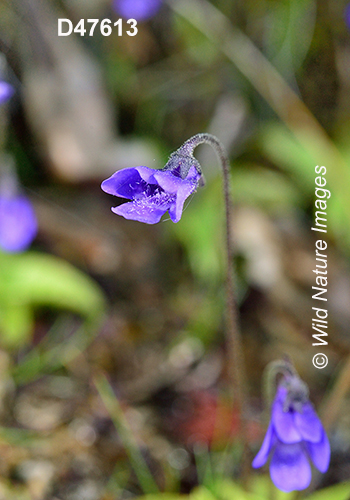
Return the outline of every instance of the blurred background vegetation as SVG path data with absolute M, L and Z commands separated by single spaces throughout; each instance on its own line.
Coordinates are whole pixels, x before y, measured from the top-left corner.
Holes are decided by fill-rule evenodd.
M 206 183 L 194 196 L 178 224 L 167 221 L 152 227 L 125 220 L 111 213 L 116 200 L 100 191 L 99 183 L 119 168 L 143 165 L 160 169 L 174 149 L 197 132 L 212 132 L 225 144 L 231 160 L 237 285 L 249 390 L 249 431 L 252 453 L 259 448 L 265 431 L 261 379 L 265 364 L 287 353 L 310 388 L 311 400 L 327 416 L 327 400 L 349 355 L 350 285 L 350 167 L 350 41 L 344 0 L 165 0 L 151 20 L 139 21 L 137 36 L 110 34 L 57 36 L 57 18 L 69 18 L 75 26 L 81 18 L 118 20 L 120 16 L 109 0 L 3 0 L 0 4 L 1 77 L 15 86 L 15 96 L 0 109 L 0 154 L 12 157 L 24 191 L 34 204 L 40 230 L 30 250 L 19 255 L 0 253 L 0 498 L 6 500 L 106 500 L 130 498 L 149 493 L 148 498 L 170 500 L 189 493 L 195 499 L 263 499 L 271 493 L 261 472 L 254 472 L 249 495 L 239 490 L 239 449 L 225 446 L 237 429 L 237 417 L 227 404 L 228 380 L 225 354 L 223 216 L 220 170 L 210 149 L 203 145 L 195 152 L 203 167 Z M 329 364 L 324 371 L 313 368 L 311 289 L 315 264 L 313 222 L 316 164 L 327 166 L 327 186 L 332 192 L 328 213 L 328 258 Z M 315 480 L 314 488 L 333 487 L 313 494 L 313 499 L 349 499 L 349 485 L 338 484 L 350 479 L 350 404 L 347 378 L 330 432 L 332 459 L 329 472 Z M 295 498 L 277 493 L 275 498 Z

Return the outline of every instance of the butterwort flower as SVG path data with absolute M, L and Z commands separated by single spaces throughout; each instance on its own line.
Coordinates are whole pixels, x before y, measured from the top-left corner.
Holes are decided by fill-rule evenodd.
M 14 93 L 14 88 L 9 83 L 0 80 L 0 105 L 4 104 L 6 102 L 11 98 Z
M 160 8 L 163 0 L 114 0 L 113 5 L 114 10 L 120 15 L 126 19 L 134 19 L 138 21 L 145 21 L 155 16 Z
M 34 210 L 29 200 L 23 195 L 12 197 L 0 196 L 0 246 L 3 251 L 12 253 L 21 252 L 28 248 L 37 234 L 37 221 Z
M 143 166 L 132 168 L 126 168 L 118 171 L 109 178 L 102 182 L 101 187 L 104 192 L 126 199 L 130 201 L 111 209 L 113 212 L 125 218 L 151 224 L 159 222 L 162 216 L 168 211 L 171 219 L 175 223 L 180 221 L 185 200 L 196 190 L 201 179 L 201 172 L 199 164 L 193 156 L 184 156 L 175 151 L 171 156 L 163 170 L 156 170 Z
M 258 468 L 264 465 L 271 455 L 270 468 L 271 478 L 276 487 L 285 492 L 296 490 L 303 490 L 309 486 L 311 479 L 310 460 L 320 472 L 324 472 L 328 469 L 330 458 L 330 447 L 328 439 L 321 422 L 308 398 L 308 391 L 306 385 L 297 376 L 293 375 L 284 379 L 278 386 L 272 407 L 270 423 L 260 450 L 252 463 L 254 468 Z
M 35 213 L 31 203 L 27 197 L 20 193 L 16 176 L 10 161 L 6 166 L 5 172 L 2 173 L 0 181 L 0 249 L 6 252 L 14 253 L 24 251 L 29 247 L 36 235 L 38 227 Z

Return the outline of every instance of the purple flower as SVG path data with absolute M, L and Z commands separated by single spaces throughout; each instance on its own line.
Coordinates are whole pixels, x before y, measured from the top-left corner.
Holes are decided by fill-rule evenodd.
M 322 424 L 308 399 L 305 385 L 298 377 L 292 377 L 279 385 L 272 407 L 271 420 L 260 450 L 252 463 L 254 469 L 263 466 L 271 454 L 270 471 L 271 478 L 276 487 L 283 491 L 288 492 L 295 490 L 303 490 L 309 486 L 311 479 L 310 459 L 319 471 L 324 472 L 328 469 L 330 458 L 330 445 Z
M 102 183 L 101 187 L 106 193 L 132 200 L 112 209 L 113 212 L 128 219 L 151 224 L 159 222 L 163 214 L 168 211 L 172 222 L 178 222 L 182 214 L 184 202 L 197 188 L 201 175 L 198 169 L 198 162 L 193 158 L 182 157 L 174 152 L 164 170 L 156 170 L 144 166 L 119 170 Z
M 134 19 L 138 21 L 145 21 L 151 18 L 156 15 L 162 4 L 162 0 L 114 0 L 113 5 L 114 10 L 119 14 L 126 19 Z
M 350 4 L 348 4 L 345 9 L 344 14 L 345 20 L 349 29 L 350 29 Z
M 32 206 L 29 200 L 24 195 L 10 196 L 1 195 L 0 198 L 0 247 L 3 251 L 13 253 L 24 251 L 28 248 L 35 237 L 37 232 L 37 220 Z
M 4 103 L 10 99 L 14 93 L 14 88 L 8 83 L 4 81 L 0 81 L 0 105 Z

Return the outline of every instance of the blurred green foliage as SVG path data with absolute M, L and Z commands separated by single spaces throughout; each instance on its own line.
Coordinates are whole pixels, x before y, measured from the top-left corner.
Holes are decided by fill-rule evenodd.
M 2 346 L 12 349 L 27 344 L 33 331 L 35 314 L 37 308 L 43 307 L 72 312 L 82 317 L 83 322 L 96 324 L 96 320 L 100 319 L 105 307 L 105 299 L 102 291 L 94 281 L 84 273 L 75 268 L 67 262 L 54 256 L 39 253 L 29 252 L 22 254 L 12 254 L 0 253 L 0 318 L 1 340 Z
M 247 492 L 235 483 L 227 479 L 215 481 L 211 485 L 205 486 L 201 486 L 193 490 L 190 495 L 175 495 L 164 493 L 142 496 L 144 500 L 183 500 L 187 499 L 196 500 L 269 500 L 272 493 L 275 500 L 293 500 L 297 498 L 297 492 L 285 493 L 271 486 L 269 478 L 261 476 L 253 481 L 251 487 L 251 492 Z M 350 483 L 342 483 L 311 494 L 305 497 L 309 500 L 347 500 L 350 493 Z
M 167 4 L 157 19 L 139 26 L 139 34 L 134 39 L 116 36 L 72 37 L 85 59 L 91 58 L 104 78 L 101 87 L 110 92 L 105 103 L 111 111 L 117 141 L 142 136 L 147 143 L 157 144 L 165 164 L 167 155 L 191 135 L 208 130 L 226 138 L 232 157 L 232 192 L 235 206 L 253 206 L 271 219 L 290 215 L 303 230 L 312 224 L 316 164 L 327 165 L 327 181 L 332 192 L 328 210 L 329 238 L 336 252 L 350 255 L 350 170 L 348 72 L 349 35 L 342 16 L 346 2 L 305 0 L 174 1 L 171 8 Z M 0 345 L 14 357 L 21 353 L 11 369 L 11 377 L 22 390 L 49 372 L 60 368 L 82 353 L 99 332 L 106 308 L 104 292 L 89 275 L 58 256 L 30 252 L 20 255 L 0 254 Z M 49 41 L 47 17 L 40 17 L 40 4 L 33 1 L 32 18 L 20 9 L 28 2 L 11 2 L 0 6 L 0 31 L 6 33 L 1 50 L 7 54 L 12 77 L 23 100 L 15 100 L 8 144 L 17 160 L 22 181 L 34 185 L 34 189 L 48 186 L 60 196 L 60 188 L 66 181 L 56 175 L 43 144 L 50 144 L 51 137 L 45 133 L 60 127 L 66 117 L 76 119 L 74 105 L 67 115 L 60 115 L 67 102 L 78 102 L 79 89 L 70 84 L 81 81 L 74 72 L 76 60 L 69 65 L 70 50 L 58 48 L 56 37 Z M 177 343 L 190 336 L 198 337 L 207 350 L 222 341 L 224 298 L 223 210 L 221 178 L 213 176 L 194 196 L 178 224 L 164 223 L 163 233 L 184 252 L 191 271 L 190 281 L 171 294 L 171 310 L 190 312 L 189 319 L 176 338 Z M 134 225 L 116 221 L 113 236 L 117 249 L 113 257 L 120 265 L 97 268 L 111 297 L 109 342 L 106 347 L 102 342 L 93 350 L 103 368 L 111 371 L 114 389 L 128 391 L 128 382 L 142 384 L 159 358 L 152 358 L 144 373 L 134 332 L 141 330 L 129 310 L 147 308 L 148 300 L 162 294 L 154 283 L 140 277 L 141 266 L 155 280 L 159 279 L 143 245 L 147 238 Z M 84 449 L 85 456 L 97 454 L 100 461 L 91 469 L 109 480 L 105 489 L 123 497 L 135 495 L 139 490 L 133 475 L 139 459 L 143 436 L 130 447 L 130 436 L 123 434 L 124 411 L 118 407 L 119 419 L 112 414 L 119 436 L 109 435 L 98 419 L 107 419 L 94 400 L 87 410 L 103 429 L 98 446 Z M 233 500 L 293 500 L 297 495 L 272 490 L 268 477 L 255 475 L 247 493 L 233 480 L 219 478 L 196 465 L 196 477 L 191 479 L 189 495 L 179 495 L 183 471 L 172 470 L 164 458 L 170 472 L 165 490 L 176 491 L 142 496 L 143 500 Z M 65 90 L 57 101 L 47 100 L 44 104 L 46 123 L 30 122 L 29 112 L 37 94 L 28 92 L 28 81 L 37 71 L 40 76 L 33 86 L 38 89 L 46 74 L 56 86 Z M 239 133 L 232 132 L 233 124 L 222 119 L 219 103 L 222 98 L 240 98 L 244 105 L 245 116 Z M 306 496 L 311 500 L 346 500 L 350 494 L 349 482 L 332 486 Z M 46 4 L 61 10 L 59 15 L 80 19 L 86 12 L 84 2 L 54 1 Z M 124 377 L 118 378 L 124 350 L 118 359 L 119 336 L 131 344 L 135 357 Z M 0 437 L 12 446 L 25 446 L 31 431 L 4 428 Z M 5 498 L 32 499 L 26 486 L 5 480 L 1 484 Z M 92 17 L 112 16 L 108 2 L 89 2 Z M 167 307 L 159 299 L 154 308 L 161 310 L 159 330 L 168 342 Z M 243 266 L 238 266 L 238 294 L 241 301 L 250 287 Z M 104 452 L 101 443 L 105 438 L 109 452 L 121 445 L 129 450 L 129 459 Z M 43 312 L 50 313 L 39 342 L 33 335 Z M 59 465 L 58 481 L 76 477 L 76 469 Z M 273 332 L 282 328 L 278 318 L 270 331 L 266 322 L 263 327 L 271 345 L 275 340 Z M 89 172 L 86 181 L 76 184 L 77 206 L 90 181 Z M 76 251 L 74 239 L 67 243 L 74 261 L 85 258 Z M 292 316 L 292 327 L 306 332 L 309 326 Z M 167 440 L 165 450 L 173 444 L 158 431 L 146 429 L 157 440 Z M 90 375 L 84 367 L 79 375 L 88 388 L 91 384 Z M 97 222 L 103 233 L 102 255 L 110 229 Z M 126 258 L 118 253 L 125 243 L 128 250 L 140 246 Z M 150 471 L 157 482 L 162 463 Z M 98 171 L 93 176 L 93 190 L 100 190 L 95 179 L 103 174 Z M 264 307 L 271 313 L 271 305 L 266 292 Z M 249 331 L 259 350 L 261 339 Z M 150 229 L 153 250 L 159 243 Z M 72 129 L 82 133 L 79 127 L 81 114 Z M 274 351 L 262 351 L 260 356 L 265 359 Z M 285 92 L 285 82 L 294 94 Z M 276 349 L 284 349 L 286 343 L 281 342 Z M 142 338 L 143 349 L 150 339 Z M 278 308 L 285 309 L 287 304 L 277 304 Z M 47 94 L 39 91 L 39 100 Z M 81 416 L 78 410 L 71 420 Z M 32 132 L 38 128 L 39 139 Z M 304 103 L 314 114 L 305 111 Z

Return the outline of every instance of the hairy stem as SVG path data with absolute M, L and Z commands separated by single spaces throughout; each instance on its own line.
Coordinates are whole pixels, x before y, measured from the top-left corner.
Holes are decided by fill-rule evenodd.
M 241 336 L 238 324 L 237 302 L 236 297 L 234 281 L 232 233 L 232 202 L 230 186 L 230 167 L 228 158 L 225 149 L 219 140 L 213 135 L 206 133 L 202 133 L 194 136 L 188 140 L 178 149 L 176 153 L 186 156 L 193 156 L 194 149 L 199 145 L 204 143 L 209 145 L 215 150 L 222 168 L 225 209 L 226 229 L 225 227 L 226 239 L 226 256 L 227 260 L 226 277 L 227 326 L 226 333 L 226 338 L 228 349 L 228 370 L 231 382 L 232 400 L 239 414 L 240 429 L 243 445 L 243 476 L 245 476 L 248 469 L 248 463 L 247 428 L 245 419 L 247 406 L 246 401 L 246 381 Z
M 283 359 L 285 360 L 280 360 L 269 363 L 265 369 L 263 377 L 263 390 L 265 402 L 265 408 L 270 410 L 276 392 L 277 386 L 277 376 L 281 375 L 285 377 L 292 377 L 290 376 L 298 377 L 296 370 L 288 359 Z

